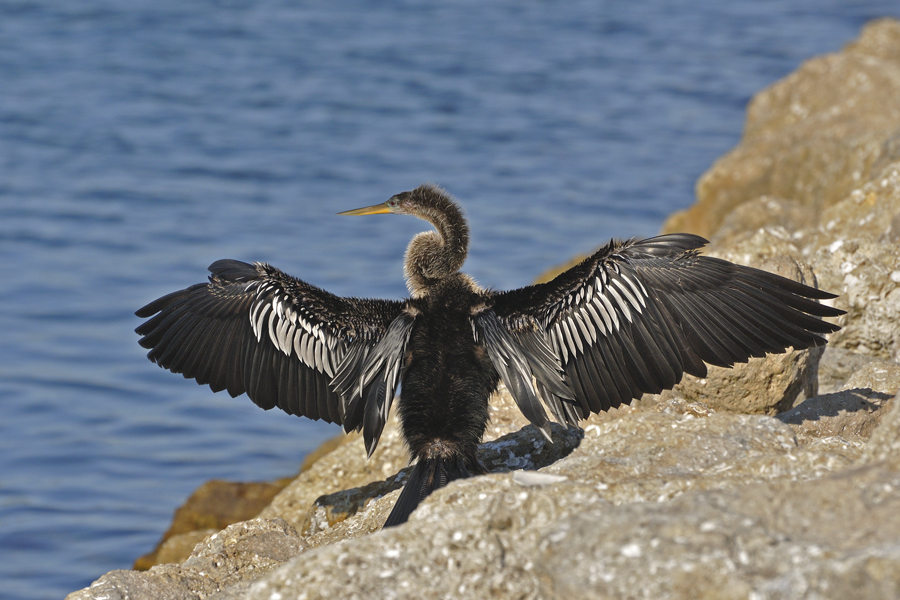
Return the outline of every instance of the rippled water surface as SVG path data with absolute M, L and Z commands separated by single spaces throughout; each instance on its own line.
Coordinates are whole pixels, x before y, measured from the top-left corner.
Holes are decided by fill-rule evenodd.
M 6 0 L 0 8 L 0 598 L 57 598 L 86 585 L 110 569 L 125 568 L 154 545 L 180 501 L 206 479 L 263 480 L 293 474 L 304 455 L 338 428 L 259 409 L 246 399 L 211 392 L 149 364 L 136 342 L 134 310 L 158 296 L 204 279 L 206 266 L 220 257 L 267 261 L 338 294 L 402 297 L 401 256 L 410 236 L 424 227 L 412 218 L 336 218 L 337 211 L 374 203 L 426 181 L 438 182 L 463 201 L 473 226 L 473 242 L 467 270 L 483 284 L 502 289 L 524 285 L 542 270 L 615 237 L 651 235 L 669 212 L 689 205 L 697 176 L 738 140 L 749 96 L 813 55 L 838 50 L 870 18 L 899 12 L 894 1 L 614 2 L 359 2 L 88 0 L 73 2 Z

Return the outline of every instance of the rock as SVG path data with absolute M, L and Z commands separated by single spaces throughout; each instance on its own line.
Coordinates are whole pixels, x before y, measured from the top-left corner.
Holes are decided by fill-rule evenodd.
M 765 231 L 776 240 L 775 248 L 785 244 L 790 244 L 796 249 L 796 243 L 802 242 L 808 230 L 814 229 L 818 221 L 818 215 L 813 208 L 795 200 L 791 200 L 764 195 L 744 202 L 725 215 L 723 220 L 710 239 L 712 247 L 733 248 L 745 238 L 761 230 Z M 753 245 L 759 249 L 767 246 L 756 241 Z M 792 254 L 779 248 L 778 254 Z
M 323 443 L 304 458 L 299 473 L 303 473 L 311 468 L 313 464 L 323 457 L 338 449 L 338 448 L 359 438 L 359 433 L 353 432 L 347 435 L 343 433 L 339 434 Z
M 187 558 L 196 543 L 211 532 L 220 530 L 231 524 L 253 518 L 259 513 L 286 484 L 286 482 L 264 483 L 241 483 L 211 480 L 199 487 L 175 513 L 172 524 L 159 543 L 154 551 L 136 560 L 133 568 L 139 570 L 145 570 L 156 564 L 171 562 L 181 562 Z
M 894 398 L 880 411 L 883 416 L 877 424 L 865 449 L 864 458 L 867 462 L 886 461 L 895 469 L 900 469 L 900 413 L 899 404 Z M 896 394 L 900 388 L 900 364 L 880 362 L 867 364 L 853 375 L 845 385 L 845 388 L 870 391 L 875 394 Z
M 830 244 L 837 240 L 862 239 L 889 243 L 894 242 L 900 233 L 897 229 L 897 221 L 900 214 L 900 177 L 897 172 L 900 167 L 900 159 L 890 162 L 881 170 L 874 172 L 872 178 L 846 196 L 838 203 L 827 208 L 822 214 L 820 229 L 825 238 L 818 245 Z
M 406 472 L 398 473 L 409 464 L 409 457 L 401 437 L 396 412 L 393 412 L 384 428 L 377 450 L 368 461 L 361 436 L 352 433 L 352 439 L 319 459 L 283 490 L 258 516 L 265 518 L 282 517 L 299 531 L 309 534 L 335 524 L 365 507 L 371 499 L 386 494 L 400 486 L 407 476 Z M 492 399 L 489 409 L 490 421 L 484 440 L 490 441 L 526 426 L 528 422 L 521 414 L 508 392 L 502 387 Z M 316 504 L 318 498 L 326 497 L 321 504 Z
M 634 411 L 587 430 L 584 442 L 571 455 L 529 477 L 512 474 L 496 474 L 452 483 L 428 498 L 405 525 L 354 540 L 313 549 L 250 586 L 246 598 L 295 597 L 324 598 L 338 594 L 346 598 L 493 597 L 528 597 L 741 598 L 785 589 L 808 590 L 823 598 L 844 598 L 854 585 L 868 598 L 891 598 L 899 590 L 900 554 L 895 543 L 900 535 L 900 473 L 879 462 L 858 466 L 844 460 L 816 472 L 794 441 L 789 427 L 770 417 L 718 414 L 695 409 L 689 416 L 669 413 L 664 403 L 652 411 Z
M 330 440 L 305 460 L 299 477 L 290 482 L 290 488 L 273 502 L 273 498 L 289 484 L 287 480 L 270 483 L 233 483 L 213 480 L 204 484 L 176 511 L 172 524 L 153 552 L 138 559 L 134 569 L 145 570 L 157 564 L 180 563 L 187 559 L 196 544 L 208 535 L 233 523 L 259 516 L 266 518 L 287 518 L 293 526 L 309 535 L 336 524 L 366 506 L 369 501 L 400 487 L 408 472 L 402 469 L 409 459 L 400 437 L 396 419 L 392 415 L 376 453 L 367 461 L 360 434 L 342 435 Z M 491 440 L 520 429 L 528 424 L 509 395 L 502 390 L 490 407 L 490 422 L 484 439 Z M 370 529 L 354 531 L 356 536 L 381 528 L 373 525 Z
M 361 487 L 353 488 L 321 496 L 314 501 L 307 511 L 303 523 L 302 535 L 307 536 L 312 546 L 371 533 L 380 529 L 383 524 L 372 518 L 358 519 L 353 522 L 352 530 L 344 530 L 335 538 L 336 531 L 333 527 L 358 514 L 365 514 L 370 503 L 402 488 L 409 476 L 410 470 L 407 468 L 383 481 L 372 482 Z M 322 532 L 326 532 L 325 536 L 315 536 Z
M 527 580 L 543 597 L 720 598 L 895 598 L 900 590 L 900 551 L 895 543 L 900 524 L 896 511 L 900 506 L 900 494 L 885 494 L 881 489 L 888 481 L 895 489 L 900 480 L 897 473 L 883 469 L 862 469 L 812 482 L 777 482 L 748 486 L 735 490 L 686 494 L 667 504 L 647 503 L 573 511 L 549 525 L 531 525 L 515 530 L 508 546 L 516 554 L 507 561 L 533 567 Z M 450 560 L 474 550 L 468 546 L 450 555 Z
M 783 422 L 792 426 L 800 444 L 810 443 L 822 438 L 839 437 L 844 443 L 861 451 L 884 415 L 892 404 L 893 395 L 861 389 L 851 389 L 823 395 L 810 399 L 789 411 L 781 414 L 777 418 Z
M 818 477 L 827 472 L 848 466 L 857 456 L 839 452 L 811 452 L 799 446 L 790 427 L 775 419 L 761 416 L 717 413 L 701 405 L 676 400 L 661 403 L 649 410 L 633 412 L 603 423 L 586 425 L 584 442 L 567 457 L 540 471 L 558 475 L 596 487 L 604 498 L 614 503 L 664 501 L 690 490 L 732 487 L 742 484 L 782 477 L 800 479 Z
M 702 405 L 673 400 L 636 410 L 624 410 L 592 418 L 587 424 L 585 439 L 569 456 L 523 478 L 522 471 L 512 480 L 525 488 L 565 481 L 577 481 L 594 495 L 597 502 L 663 501 L 691 490 L 730 486 L 777 477 L 813 477 L 850 464 L 850 459 L 835 453 L 824 458 L 822 453 L 807 453 L 798 447 L 788 426 L 766 417 L 716 414 Z M 518 467 L 533 468 L 557 457 L 543 454 L 549 447 L 562 454 L 579 437 L 558 439 L 551 447 L 534 428 L 529 427 L 483 446 L 482 458 L 488 465 L 492 455 L 503 461 L 499 468 Z M 377 531 L 395 501 L 396 493 L 373 500 L 358 514 L 312 536 L 308 541 L 314 546 Z M 472 495 L 469 487 L 456 494 L 430 496 L 414 515 L 433 502 L 457 504 L 462 512 L 466 506 L 496 496 L 495 491 Z M 561 428 L 554 428 L 554 434 L 564 436 L 573 434 Z M 496 474 L 478 480 L 495 481 Z
M 552 430 L 554 444 L 549 444 L 539 432 L 525 421 L 508 392 L 501 385 L 501 391 L 492 398 L 490 407 L 492 418 L 486 437 L 492 439 L 482 444 L 479 450 L 479 458 L 489 471 L 505 472 L 515 469 L 535 469 L 552 463 L 572 451 L 582 439 L 582 432 L 576 428 L 566 429 L 554 424 Z M 311 519 L 319 519 L 313 534 L 306 538 L 307 543 L 313 547 L 334 543 L 379 531 L 391 510 L 399 494 L 399 490 L 388 492 L 386 488 L 384 496 L 368 493 L 353 516 L 327 526 L 327 504 L 333 501 L 327 497 L 318 498 L 313 508 L 318 514 Z M 591 417 L 586 423 L 595 424 L 607 422 L 639 410 L 645 410 L 655 407 L 659 401 L 658 396 L 646 395 L 643 399 L 635 401 L 632 406 L 625 406 Z M 389 478 L 383 482 L 376 482 L 370 490 L 380 485 L 393 489 L 393 479 Z M 686 403 L 675 400 L 668 403 L 673 407 L 677 406 L 679 415 Z M 355 490 L 347 490 L 352 494 L 363 496 L 364 492 Z M 404 480 L 408 473 L 406 469 L 397 475 Z M 506 430 L 512 431 L 500 436 Z
M 863 459 L 867 462 L 876 462 L 883 461 L 896 470 L 900 470 L 900 402 L 892 402 L 893 405 L 872 434 L 870 441 L 865 450 Z M 897 494 L 897 488 L 889 489 L 886 486 L 884 492 Z
M 895 216 L 900 214 L 900 161 L 889 165 L 873 180 L 852 193 L 848 198 L 825 211 L 817 245 L 809 251 L 810 261 L 818 274 L 823 288 L 840 294 L 833 304 L 848 312 L 838 321 L 844 328 L 830 337 L 830 345 L 894 361 L 900 360 L 900 246 L 890 241 Z
M 479 449 L 479 459 L 489 472 L 505 472 L 524 469 L 537 469 L 552 463 L 571 452 L 578 444 L 583 436 L 581 430 L 574 428 L 566 429 L 553 423 L 552 430 L 553 443 L 548 442 L 540 432 L 531 425 L 493 441 L 482 444 Z M 319 546 L 376 532 L 380 530 L 399 494 L 399 485 L 394 492 L 383 495 L 368 493 L 354 515 L 332 526 L 322 520 L 319 528 L 306 539 L 310 546 Z M 332 501 L 329 496 L 317 499 L 314 509 L 327 515 L 327 504 Z M 405 481 L 409 470 L 405 469 L 399 476 Z M 391 484 L 394 478 L 389 478 L 384 484 Z M 348 494 L 354 494 L 355 490 L 348 490 Z M 377 484 L 371 484 L 370 491 Z M 363 491 L 355 492 L 363 496 Z
M 143 557 L 135 562 L 135 570 L 147 570 L 151 567 L 158 564 L 180 564 L 189 558 L 197 544 L 201 542 L 211 535 L 217 533 L 220 529 L 202 529 L 173 535 L 160 543 L 152 556 L 154 562 L 150 565 L 144 566 L 145 562 L 149 557 Z
M 754 230 L 748 230 L 740 234 L 736 234 L 724 244 L 718 236 L 707 248 L 704 253 L 734 262 L 767 270 L 774 270 L 785 277 L 797 279 L 816 288 L 817 280 L 806 263 L 797 261 L 803 261 L 803 246 L 798 244 L 803 241 L 790 235 L 784 230 L 773 227 L 766 227 Z
M 703 402 L 716 410 L 747 414 L 762 414 L 775 415 L 814 395 L 817 387 L 817 364 L 821 349 L 792 351 L 760 358 L 753 358 L 747 363 L 738 363 L 731 368 L 709 367 L 708 377 L 702 378 L 686 375 L 681 383 L 677 385 L 672 394 L 693 402 Z
M 819 363 L 819 394 L 828 394 L 839 390 L 856 371 L 867 363 L 880 360 L 876 357 L 869 355 L 858 354 L 846 349 L 837 347 L 829 344 L 825 349 Z
M 409 458 L 400 436 L 399 425 L 394 411 L 384 429 L 376 451 L 368 461 L 362 438 L 359 434 L 351 434 L 351 439 L 330 453 L 323 456 L 286 487 L 258 516 L 265 518 L 282 517 L 300 532 L 309 529 L 309 511 L 316 499 L 322 496 L 365 486 L 370 483 L 384 480 L 396 474 L 408 464 Z
M 189 559 L 181 565 L 168 564 L 156 566 L 147 571 L 113 571 L 103 576 L 88 588 L 69 595 L 66 600 L 193 600 L 209 597 L 223 598 L 214 595 L 227 589 L 232 594 L 245 590 L 248 583 L 271 571 L 303 551 L 307 547 L 293 528 L 281 519 L 266 520 L 258 519 L 232 525 L 225 529 L 208 537 L 195 548 Z
M 886 19 L 870 23 L 863 30 L 860 38 L 841 52 L 814 58 L 806 62 L 796 71 L 755 96 L 749 105 L 743 139 L 738 146 L 716 162 L 696 183 L 697 201 L 692 207 L 669 218 L 663 228 L 665 232 L 687 231 L 708 237 L 713 236 L 731 211 L 743 203 L 767 196 L 795 201 L 819 213 L 829 206 L 844 199 L 854 189 L 867 181 L 887 163 L 900 157 L 900 57 L 895 49 L 900 46 L 900 21 Z
M 410 468 L 406 468 L 382 481 L 371 482 L 361 487 L 343 490 L 317 498 L 308 509 L 299 529 L 312 547 L 333 541 L 336 534 L 342 539 L 374 532 L 380 529 L 398 494 L 390 493 L 400 489 L 408 477 Z M 582 434 L 580 429 L 563 427 L 552 423 L 552 444 L 534 426 L 530 425 L 494 440 L 483 443 L 479 448 L 479 460 L 489 472 L 503 472 L 520 469 L 537 469 L 550 464 L 569 454 L 581 442 Z M 496 412 L 504 411 L 515 403 L 504 390 L 495 396 Z M 346 529 L 334 530 L 334 526 L 358 514 L 365 515 L 353 521 Z M 387 498 L 375 512 L 367 513 L 371 503 L 383 499 Z M 493 426 L 495 433 L 500 426 L 495 422 Z
M 900 367 L 897 363 L 885 361 L 874 361 L 865 364 L 852 375 L 844 385 L 842 389 L 849 390 L 864 389 L 882 393 L 886 395 L 895 395 L 900 388 Z

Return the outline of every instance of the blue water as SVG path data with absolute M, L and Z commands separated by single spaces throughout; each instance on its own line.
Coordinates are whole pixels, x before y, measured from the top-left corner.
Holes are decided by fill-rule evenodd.
M 653 235 L 667 214 L 692 202 L 693 184 L 702 171 L 738 141 L 748 98 L 813 55 L 839 50 L 869 18 L 900 12 L 895 1 L 609 2 L 338 2 L 99 0 L 74 1 L 0 1 L 0 489 L 0 598 L 57 598 L 86 585 L 108 570 L 127 567 L 158 540 L 179 503 L 206 479 L 263 480 L 294 474 L 305 453 L 338 431 L 335 427 L 258 409 L 245 399 L 216 394 L 149 364 L 136 342 L 134 309 L 162 294 L 204 279 L 206 265 L 221 257 L 264 260 L 339 294 L 402 297 L 402 249 L 421 223 L 396 217 L 340 218 L 337 211 L 375 203 L 426 181 L 438 182 L 462 200 L 473 225 L 473 242 L 467 270 L 483 284 L 502 289 L 524 285 L 542 270 L 617 236 Z

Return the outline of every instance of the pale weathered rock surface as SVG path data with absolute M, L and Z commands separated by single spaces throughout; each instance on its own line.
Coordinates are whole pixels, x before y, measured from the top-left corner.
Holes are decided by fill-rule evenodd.
M 154 550 L 135 561 L 134 569 L 145 570 L 156 564 L 183 561 L 189 557 L 195 545 L 208 535 L 229 525 L 255 517 L 286 484 L 285 482 L 267 483 L 245 483 L 211 480 L 199 487 L 175 513 L 170 527 Z
M 831 345 L 827 345 L 819 362 L 819 394 L 828 394 L 840 390 L 853 374 L 864 365 L 872 362 L 881 361 L 877 357 L 855 353 L 849 350 Z
M 900 598 L 900 404 L 894 398 L 900 388 L 900 93 L 900 21 L 871 23 L 844 52 L 815 59 L 753 99 L 743 144 L 717 162 L 698 185 L 699 205 L 669 222 L 714 237 L 709 251 L 726 259 L 763 268 L 841 294 L 833 304 L 848 311 L 825 353 L 801 352 L 763 359 L 734 370 L 712 369 L 705 380 L 686 380 L 675 389 L 587 419 L 583 433 L 555 426 L 552 445 L 524 420 L 507 394 L 493 398 L 492 423 L 480 454 L 491 475 L 454 482 L 427 498 L 404 526 L 378 531 L 397 497 L 408 459 L 395 422 L 389 422 L 375 456 L 367 462 L 361 440 L 352 436 L 317 460 L 262 511 L 268 519 L 235 525 L 200 544 L 186 563 L 160 566 L 144 573 L 116 571 L 69 598 L 214 598 L 218 600 L 296 598 L 508 598 L 789 599 Z
M 300 531 L 305 530 L 309 511 L 317 497 L 365 485 L 375 481 L 383 481 L 408 465 L 409 458 L 401 439 L 395 412 L 385 426 L 378 447 L 370 460 L 366 461 L 366 453 L 361 435 L 356 434 L 346 443 L 319 459 L 283 490 L 259 515 L 263 518 L 282 517 Z
M 372 533 L 380 530 L 399 494 L 399 486 L 407 478 L 409 469 L 404 470 L 382 482 L 374 482 L 366 486 L 318 498 L 312 506 L 303 523 L 307 543 L 311 546 L 319 546 Z M 552 424 L 552 444 L 534 427 L 530 425 L 492 441 L 483 443 L 479 449 L 479 459 L 488 471 L 496 473 L 527 469 L 534 470 L 554 463 L 571 452 L 578 446 L 583 436 L 581 429 L 563 427 Z M 336 509 L 344 509 L 348 504 L 355 504 L 352 514 L 342 514 L 338 520 L 333 518 Z M 511 397 L 504 393 L 495 397 L 496 404 L 513 404 Z
M 865 448 L 864 459 L 869 462 L 883 461 L 889 464 L 896 470 L 900 470 L 900 402 L 894 402 L 892 407 L 887 413 L 879 426 L 874 430 L 869 443 Z M 884 492 L 898 494 L 897 488 L 890 489 L 886 485 Z
M 816 397 L 778 416 L 779 420 L 792 426 L 800 444 L 830 444 L 843 449 L 846 454 L 856 452 L 861 454 L 872 434 L 894 403 L 894 397 L 900 387 L 900 365 L 891 362 L 875 361 L 863 364 L 844 384 L 841 390 Z
M 760 230 L 769 231 L 771 236 L 776 236 L 773 250 L 781 250 L 781 243 L 792 243 L 803 239 L 806 230 L 814 227 L 818 220 L 818 216 L 813 208 L 795 200 L 789 200 L 765 195 L 744 202 L 725 215 L 724 219 L 709 239 L 714 247 L 733 248 L 744 239 L 754 235 Z M 765 248 L 763 244 L 755 243 L 754 247 Z M 781 251 L 777 254 L 790 254 L 788 252 Z
M 820 365 L 821 378 L 828 381 L 826 392 L 808 400 L 788 411 L 777 415 L 777 419 L 791 426 L 797 438 L 798 444 L 813 452 L 833 452 L 855 461 L 862 456 L 873 433 L 885 417 L 892 409 L 895 395 L 900 387 L 900 367 L 897 363 L 882 361 L 866 355 L 858 355 L 844 349 L 828 347 Z
M 189 558 L 197 544 L 203 541 L 209 536 L 221 530 L 217 528 L 205 528 L 174 535 L 160 542 L 153 554 L 142 557 L 135 562 L 135 570 L 146 570 L 158 564 L 181 563 Z M 152 557 L 154 564 L 144 567 L 144 562 Z
M 822 395 L 809 400 L 787 412 L 780 414 L 777 418 L 783 422 L 792 426 L 800 444 L 814 443 L 818 440 L 837 436 L 842 440 L 840 443 L 862 450 L 890 404 L 893 396 L 888 394 L 861 389 L 853 389 Z
M 762 480 L 785 477 L 797 479 L 818 477 L 827 472 L 848 466 L 856 456 L 838 452 L 807 451 L 799 446 L 790 427 L 775 419 L 761 416 L 712 413 L 697 418 L 698 407 L 677 402 L 663 403 L 648 411 L 638 411 L 598 425 L 587 424 L 584 442 L 568 457 L 546 468 L 543 472 L 560 475 L 597 487 L 605 499 L 618 503 L 668 500 L 689 490 L 730 487 Z
M 858 40 L 840 52 L 814 58 L 806 62 L 795 72 L 756 95 L 749 105 L 743 139 L 738 146 L 720 159 L 697 182 L 697 203 L 686 211 L 672 215 L 664 227 L 664 231 L 689 231 L 708 237 L 714 235 L 729 213 L 740 204 L 766 196 L 796 201 L 818 213 L 827 207 L 846 198 L 850 192 L 867 181 L 886 164 L 900 158 L 900 56 L 900 21 L 886 19 L 867 24 Z
M 191 600 L 210 597 L 226 589 L 230 593 L 246 589 L 246 585 L 302 552 L 307 546 L 293 528 L 281 519 L 268 520 L 256 519 L 235 524 L 209 537 L 203 542 L 197 545 L 190 557 L 181 565 L 168 564 L 154 567 L 147 571 L 113 571 L 103 576 L 88 588 L 69 595 L 68 600 L 100 599 L 111 600 Z
M 898 362 L 900 358 L 900 245 L 895 238 L 900 232 L 900 161 L 888 165 L 872 180 L 853 192 L 844 200 L 825 211 L 815 246 L 809 249 L 810 261 L 819 276 L 821 286 L 840 294 L 834 305 L 848 312 L 840 321 L 844 328 L 830 339 L 830 345 Z
M 394 412 L 386 425 L 375 453 L 368 460 L 361 436 L 352 433 L 351 439 L 315 462 L 279 494 L 259 515 L 263 518 L 282 517 L 303 533 L 309 535 L 336 524 L 365 507 L 371 499 L 379 497 L 401 487 L 407 475 L 407 471 L 399 472 L 409 464 L 409 457 L 400 435 L 399 425 Z M 505 389 L 501 387 L 501 393 L 496 395 L 490 406 L 490 421 L 484 440 L 490 441 L 520 429 L 528 424 Z M 322 502 L 316 502 L 319 497 L 325 497 Z
M 435 493 L 413 515 L 408 525 L 357 539 L 314 549 L 253 584 L 245 597 L 260 600 L 276 597 L 415 598 L 501 597 L 506 598 L 736 598 L 759 597 L 782 598 L 895 598 L 900 591 L 900 460 L 885 461 L 876 452 L 866 462 L 848 465 L 810 480 L 804 467 L 770 467 L 798 450 L 787 427 L 770 418 L 720 414 L 705 417 L 636 412 L 608 423 L 612 428 L 597 432 L 595 453 L 576 452 L 523 484 L 512 474 L 488 476 L 457 482 Z M 637 466 L 645 476 L 656 471 L 656 481 L 621 494 L 605 482 L 605 468 L 620 458 L 614 449 L 630 438 L 643 448 L 641 429 L 663 435 L 673 423 L 705 449 L 695 466 L 707 461 L 704 473 L 740 468 L 746 477 L 718 489 L 684 490 L 669 501 L 641 501 L 664 490 L 686 470 L 681 462 L 666 460 L 667 448 L 658 443 L 659 468 L 647 463 L 622 466 L 622 472 Z M 900 438 L 900 411 L 893 411 L 875 433 L 887 440 Z M 597 461 L 590 469 L 564 466 L 572 461 Z M 603 465 L 607 447 L 601 440 L 613 438 L 609 462 Z M 540 475 L 565 473 L 566 479 L 548 478 L 542 486 Z

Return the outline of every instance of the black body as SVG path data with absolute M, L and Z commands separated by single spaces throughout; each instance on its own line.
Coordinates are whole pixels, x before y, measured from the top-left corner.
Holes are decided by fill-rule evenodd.
M 476 450 L 486 428 L 488 413 L 488 398 L 497 388 L 499 377 L 482 345 L 475 344 L 472 333 L 471 314 L 476 307 L 484 305 L 485 297 L 474 292 L 461 277 L 443 282 L 427 297 L 412 302 L 418 313 L 407 344 L 402 381 L 403 393 L 400 397 L 398 406 L 404 437 L 415 456 L 428 456 L 430 451 L 438 455 L 446 450 L 462 454 L 468 467 L 474 467 Z
M 412 455 L 418 459 L 417 466 L 385 526 L 403 523 L 420 500 L 436 489 L 453 480 L 485 472 L 477 458 L 477 447 L 484 434 L 488 420 L 488 399 L 497 388 L 499 377 L 482 345 L 475 344 L 472 333 L 471 313 L 478 307 L 484 305 L 485 297 L 473 291 L 465 278 L 461 276 L 441 283 L 432 290 L 428 297 L 411 302 L 418 314 L 407 344 L 398 408 L 404 437 Z

